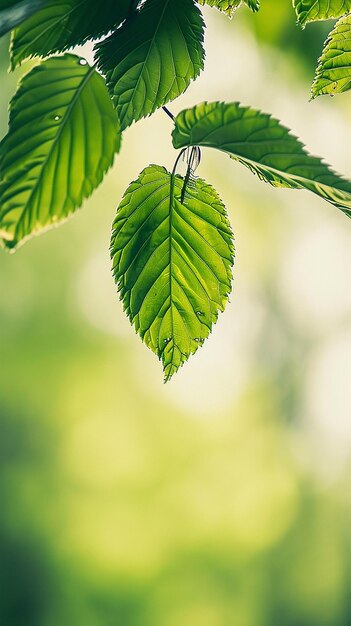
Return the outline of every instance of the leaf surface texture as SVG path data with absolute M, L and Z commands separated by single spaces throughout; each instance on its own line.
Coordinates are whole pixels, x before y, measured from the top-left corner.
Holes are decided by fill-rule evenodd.
M 119 122 L 102 77 L 84 61 L 75 56 L 67 54 L 61 57 L 52 58 L 35 67 L 22 81 L 11 103 L 9 132 L 0 144 L 0 234 L 8 247 L 14 247 L 20 241 L 43 228 L 61 221 L 78 208 L 99 184 L 112 163 L 120 142 Z
M 333 95 L 337 93 L 341 93 L 349 90 L 351 86 L 351 15 L 347 15 L 339 20 L 330 35 L 326 43 L 316 71 L 315 79 L 312 88 L 312 97 L 323 95 Z
M 190 146 L 200 146 L 216 148 L 227 153 L 234 159 L 246 166 L 263 180 L 275 186 L 309 190 L 341 209 L 351 218 L 351 182 L 334 173 L 332 169 L 319 158 L 310 155 L 300 141 L 276 119 L 258 110 L 242 106 L 237 103 L 205 102 L 182 112 L 175 118 L 175 128 L 173 132 L 173 143 L 175 148 L 182 148 Z
M 223 205 L 214 189 L 204 181 L 198 178 L 187 186 L 184 198 L 181 202 L 184 179 L 179 175 L 173 176 L 164 168 L 153 165 L 146 168 L 127 190 L 119 208 L 113 227 L 111 250 L 114 277 L 127 315 L 144 342 L 162 360 L 166 382 L 179 368 L 203 343 L 217 319 L 218 312 L 224 309 L 231 287 L 231 270 L 234 252 L 231 231 Z
M 147 0 L 143 6 L 114 33 L 96 46 L 99 67 L 106 77 L 111 96 L 118 112 L 122 129 L 143 117 L 151 114 L 158 108 L 177 97 L 186 90 L 191 80 L 197 77 L 203 67 L 204 52 L 203 47 L 203 36 L 204 26 L 201 13 L 193 0 Z
M 342 16 L 351 11 L 351 0 L 293 0 L 293 3 L 299 23 L 303 26 L 309 22 L 337 18 Z

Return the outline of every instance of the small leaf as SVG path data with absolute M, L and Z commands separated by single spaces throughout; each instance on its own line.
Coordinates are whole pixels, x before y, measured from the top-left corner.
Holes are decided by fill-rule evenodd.
M 106 76 L 111 96 L 118 112 L 122 129 L 143 117 L 151 114 L 158 108 L 177 97 L 186 90 L 191 80 L 197 77 L 203 67 L 204 52 L 203 47 L 203 37 L 204 25 L 200 11 L 195 5 L 193 0 L 147 0 L 140 10 L 134 13 L 116 32 L 96 46 L 99 67 Z
M 240 5 L 242 0 L 198 0 L 199 4 L 204 5 L 206 4 L 212 7 L 214 7 L 225 13 L 231 17 L 236 9 Z
M 351 0 L 293 0 L 293 4 L 300 25 L 304 26 L 309 22 L 337 18 L 341 17 L 351 11 Z
M 226 14 L 231 17 L 236 9 L 242 4 L 242 0 L 197 0 L 199 4 L 204 5 L 206 4 L 212 7 L 215 7 Z M 243 0 L 246 5 L 254 12 L 258 11 L 260 7 L 260 0 Z
M 330 34 L 325 46 L 316 71 L 316 74 L 312 88 L 312 97 L 329 94 L 332 95 L 348 91 L 351 86 L 351 15 L 347 15 L 339 20 L 334 29 Z
M 13 248 L 22 240 L 44 228 L 63 220 L 76 210 L 100 183 L 105 173 L 112 164 L 115 152 L 119 149 L 120 137 L 118 118 L 110 100 L 103 78 L 83 60 L 67 54 L 62 57 L 54 57 L 37 66 L 23 79 L 11 105 L 9 132 L 0 145 L 0 235 L 7 247 Z
M 224 309 L 231 287 L 231 272 L 234 251 L 231 231 L 223 205 L 214 189 L 203 180 L 196 178 L 187 186 L 184 198 L 181 202 L 184 179 L 180 176 L 174 176 L 162 167 L 151 165 L 142 172 L 137 180 L 129 186 L 121 203 L 114 223 L 111 244 L 114 277 L 127 315 L 144 342 L 162 360 L 166 382 L 170 379 L 183 363 L 203 344 L 218 316 L 218 312 Z
M 275 186 L 309 190 L 341 209 L 351 218 L 351 182 L 334 173 L 329 166 L 319 159 L 308 154 L 302 143 L 274 118 L 257 110 L 242 106 L 237 103 L 206 102 L 181 112 L 175 119 L 175 128 L 173 132 L 173 144 L 176 149 L 191 146 L 204 146 L 216 148 L 227 153 L 234 159 L 246 166 L 263 180 Z
M 27 58 L 37 56 L 45 56 L 84 43 L 89 39 L 96 38 L 118 26 L 126 18 L 130 5 L 130 0 L 105 0 L 101 3 L 94 0 L 46 0 L 45 6 L 16 28 L 13 34 L 11 49 L 11 63 L 13 68 Z
M 17 26 L 27 18 L 44 6 L 47 0 L 3 0 L 0 4 L 0 37 Z

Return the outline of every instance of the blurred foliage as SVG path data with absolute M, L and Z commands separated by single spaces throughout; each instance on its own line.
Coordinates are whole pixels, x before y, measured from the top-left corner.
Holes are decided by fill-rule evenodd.
M 59 229 L 33 241 L 15 255 L 1 254 L 0 277 L 1 378 L 0 384 L 0 624 L 4 626 L 262 626 L 348 626 L 351 622 L 350 483 L 349 386 L 339 388 L 344 364 L 328 369 L 327 386 L 316 386 L 323 412 L 329 397 L 328 386 L 334 384 L 339 395 L 322 426 L 306 399 L 328 347 L 349 346 L 351 307 L 345 296 L 351 256 L 341 257 L 346 220 L 316 202 L 305 217 L 304 195 L 294 196 L 254 186 L 249 175 L 228 173 L 224 161 L 215 167 L 208 159 L 208 178 L 222 187 L 227 205 L 233 208 L 238 251 L 234 297 L 207 348 L 167 389 L 163 387 L 152 355 L 146 354 L 123 317 L 109 272 L 108 245 L 110 225 L 122 191 L 149 157 L 157 162 L 164 146 L 154 141 L 155 129 L 169 128 L 161 113 L 144 124 L 145 155 L 139 156 L 139 141 L 131 128 L 122 167 L 119 160 L 106 182 L 80 214 Z M 274 50 L 295 65 L 300 92 L 307 101 L 308 74 L 315 62 L 327 28 L 321 24 L 298 30 L 289 1 L 262 0 L 262 10 L 255 17 L 244 10 L 230 22 L 208 10 L 209 29 L 217 28 L 218 55 L 227 37 L 255 37 L 263 66 Z M 7 71 L 6 41 L 1 47 L 1 131 L 6 132 L 7 104 L 16 80 Z M 351 132 L 346 110 L 334 100 L 330 120 L 341 119 L 345 132 Z M 273 106 L 274 86 L 285 89 L 275 74 L 269 87 Z M 206 75 L 206 89 L 217 89 L 215 75 Z M 292 254 L 298 285 L 288 280 Z M 232 59 L 233 74 L 241 69 L 242 59 Z M 315 237 L 325 225 L 327 236 L 319 244 Z M 294 113 L 297 101 L 289 93 L 286 99 Z M 349 371 L 349 352 L 346 347 L 345 372 Z M 168 147 L 165 158 L 174 159 Z
M 302 69 L 314 69 L 318 58 L 321 55 L 322 45 L 330 31 L 332 21 L 318 22 L 312 23 L 304 30 L 297 27 L 294 10 L 291 3 L 280 0 L 262 0 L 261 9 L 254 20 L 250 20 L 252 29 L 258 38 L 263 42 L 283 50 L 288 54 L 295 55 L 301 65 Z

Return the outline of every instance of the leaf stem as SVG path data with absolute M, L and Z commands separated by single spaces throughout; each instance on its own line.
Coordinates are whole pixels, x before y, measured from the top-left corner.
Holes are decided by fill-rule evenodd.
M 175 117 L 171 112 L 166 106 L 162 106 L 162 108 L 164 111 L 172 120 L 173 122 L 175 119 Z
M 178 155 L 173 168 L 172 172 L 172 176 L 173 178 L 176 173 L 176 170 L 180 160 L 186 152 L 187 150 L 187 148 L 183 148 Z

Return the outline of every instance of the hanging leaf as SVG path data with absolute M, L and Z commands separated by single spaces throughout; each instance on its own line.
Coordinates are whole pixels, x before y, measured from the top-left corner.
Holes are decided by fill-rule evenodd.
M 321 95 L 341 93 L 349 90 L 351 86 L 351 15 L 347 15 L 339 20 L 330 35 L 326 43 L 316 71 L 316 74 L 312 88 L 312 98 Z
M 216 148 L 227 153 L 234 159 L 246 166 L 263 180 L 277 187 L 286 187 L 296 189 L 306 189 L 313 192 L 342 210 L 351 218 L 351 182 L 334 173 L 321 159 L 310 155 L 299 140 L 275 118 L 249 107 L 244 107 L 236 103 L 206 102 L 181 112 L 175 119 L 175 128 L 173 132 L 173 142 L 175 149 L 191 146 L 204 146 Z
M 27 58 L 37 56 L 45 56 L 84 43 L 90 39 L 99 37 L 116 27 L 126 18 L 130 5 L 130 0 L 104 0 L 104 2 L 96 2 L 96 0 L 46 0 L 45 6 L 16 28 L 13 34 L 11 49 L 11 64 L 13 68 Z
M 336 18 L 340 17 L 351 11 L 351 0 L 293 0 L 293 3 L 299 23 L 304 26 L 309 22 Z
M 137 180 L 129 186 L 121 203 L 113 227 L 111 250 L 114 275 L 125 310 L 136 330 L 146 344 L 162 360 L 166 382 L 179 368 L 203 343 L 217 319 L 218 312 L 224 309 L 231 287 L 231 270 L 234 252 L 231 231 L 223 205 L 214 189 L 204 181 L 197 178 L 183 190 L 185 180 L 180 176 L 174 176 L 162 167 L 151 165 L 142 172 Z
M 120 137 L 118 118 L 110 100 L 103 78 L 83 60 L 67 54 L 62 57 L 52 58 L 36 67 L 23 79 L 11 105 L 9 132 L 0 145 L 0 234 L 6 246 L 13 248 L 22 240 L 48 226 L 60 222 L 82 205 L 83 199 L 89 196 L 102 180 L 105 173 L 112 164 L 115 152 L 119 149 Z
M 120 119 L 122 129 L 143 117 L 151 114 L 158 108 L 177 97 L 186 90 L 191 80 L 197 77 L 203 67 L 204 52 L 203 47 L 203 37 L 204 25 L 200 11 L 195 5 L 193 0 L 147 0 L 140 10 L 134 13 L 119 30 L 96 46 L 99 67 L 106 76 L 109 89 Z

